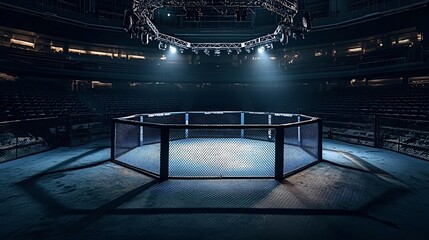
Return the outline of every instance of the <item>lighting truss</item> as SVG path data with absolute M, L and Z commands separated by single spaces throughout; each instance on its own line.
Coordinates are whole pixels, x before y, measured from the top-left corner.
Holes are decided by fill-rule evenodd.
M 152 12 L 159 8 L 168 7 L 183 7 L 187 8 L 192 7 L 211 7 L 216 9 L 221 8 L 230 7 L 228 8 L 245 7 L 263 7 L 269 11 L 274 12 L 283 17 L 287 17 L 291 13 L 297 14 L 298 10 L 298 5 L 296 0 L 245 0 L 213 1 L 198 1 L 176 0 L 134 0 L 134 11 L 137 8 L 147 10 Z
M 246 51 L 259 46 L 269 44 L 280 41 L 284 44 L 288 42 L 288 36 L 296 37 L 298 34 L 302 36 L 312 28 L 312 27 L 295 25 L 293 23 L 293 19 L 298 12 L 298 5 L 296 0 L 255 0 L 201 1 L 171 0 L 133 0 L 133 12 L 129 14 L 125 14 L 124 28 L 138 37 L 145 35 L 145 38 L 157 41 L 184 49 L 190 49 L 194 52 L 201 50 L 236 50 L 237 52 L 244 48 Z M 155 10 L 163 7 L 211 7 L 215 9 L 229 7 L 262 7 L 281 16 L 282 19 L 274 32 L 245 42 L 219 43 L 192 43 L 160 32 L 151 20 Z M 311 21 L 309 14 L 305 14 L 307 24 Z M 148 41 L 142 41 L 143 44 L 148 44 Z

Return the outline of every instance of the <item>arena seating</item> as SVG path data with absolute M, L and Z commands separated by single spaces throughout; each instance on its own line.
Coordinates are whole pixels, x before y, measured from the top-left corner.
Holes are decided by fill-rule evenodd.
M 310 112 L 348 113 L 364 114 L 406 118 L 425 119 L 429 118 L 429 87 L 408 87 L 400 85 L 400 86 L 359 87 L 352 87 L 337 89 L 319 93 L 319 101 L 304 107 L 305 111 Z
M 244 109 L 247 109 L 244 97 L 245 93 L 237 91 L 227 91 L 229 90 L 222 91 L 216 90 L 218 91 L 206 91 L 202 90 L 200 91 L 196 91 L 192 93 L 193 97 L 193 101 L 192 110 L 203 111 L 236 111 Z
M 214 110 L 245 110 L 308 113 L 337 113 L 374 115 L 415 119 L 429 119 L 429 87 L 415 87 L 399 85 L 370 87 L 338 87 L 334 89 L 322 91 L 315 94 L 316 90 L 300 86 L 300 91 L 294 88 L 284 89 L 269 89 L 270 94 L 265 93 L 269 90 L 248 88 L 239 90 L 223 89 L 201 89 L 197 91 L 191 89 L 177 90 L 166 89 L 159 87 L 156 91 L 151 88 L 147 89 L 93 89 L 82 93 L 70 91 L 52 84 L 36 84 L 23 86 L 15 84 L 6 84 L 2 83 L 0 91 L 0 120 L 9 120 L 96 113 L 144 113 L 170 111 L 197 110 L 203 111 Z
M 8 120 L 25 119 L 58 116 L 62 116 L 70 114 L 83 114 L 91 112 L 89 108 L 82 102 L 78 100 L 76 94 L 67 91 L 59 87 L 57 87 L 47 84 L 43 86 L 36 86 L 32 85 L 25 87 L 19 87 L 16 85 L 6 85 L 2 84 L 0 92 L 0 121 Z
M 281 87 L 271 88 L 273 87 L 262 88 L 257 90 L 249 91 L 250 98 L 256 111 L 275 112 L 302 113 L 302 106 L 310 105 L 314 102 L 317 102 L 316 95 L 314 94 L 316 90 L 312 87 L 300 86 L 299 87 L 293 86 L 288 86 L 283 88 Z
M 135 90 L 117 91 L 110 89 L 93 90 L 94 100 L 98 102 L 102 106 L 104 111 L 108 113 L 145 113 L 169 111 L 173 111 L 178 110 L 181 106 L 181 102 L 182 100 L 180 94 L 157 93 L 152 93 L 144 91 Z

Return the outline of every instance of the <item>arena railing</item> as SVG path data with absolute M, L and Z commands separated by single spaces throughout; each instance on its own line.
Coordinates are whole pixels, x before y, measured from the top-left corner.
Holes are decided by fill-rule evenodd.
M 64 123 L 64 139 L 63 146 L 75 146 L 84 144 L 95 140 L 104 139 L 108 139 L 110 136 L 110 129 L 111 119 L 117 117 L 126 115 L 116 113 L 102 114 L 75 114 L 69 115 L 63 118 Z
M 323 118 L 323 137 L 356 144 L 382 148 L 424 159 L 429 161 L 429 120 L 409 119 L 405 117 L 401 118 L 376 115 L 350 114 L 332 113 L 314 113 L 314 115 Z
M 378 117 L 376 122 L 379 135 L 378 133 L 379 142 L 377 147 L 383 148 L 409 155 L 424 159 L 429 160 L 429 121 L 409 119 L 405 119 L 386 117 Z
M 70 115 L 59 117 L 39 118 L 8 121 L 0 122 L 0 163 L 49 150 L 62 146 L 75 146 L 84 144 L 96 140 L 110 138 L 110 124 L 112 118 L 125 115 L 125 114 L 79 114 L 77 115 Z
M 134 115 L 112 120 L 112 147 L 111 158 L 114 162 L 156 178 L 162 179 L 175 178 L 183 179 L 192 178 L 274 178 L 280 181 L 289 175 L 315 164 L 322 159 L 321 119 L 297 114 L 246 112 L 183 112 Z
M 58 117 L 52 117 L 50 118 L 44 118 L 25 120 L 20 120 L 0 122 L 0 163 L 16 159 L 22 157 L 53 149 L 59 146 L 59 131 L 60 121 Z

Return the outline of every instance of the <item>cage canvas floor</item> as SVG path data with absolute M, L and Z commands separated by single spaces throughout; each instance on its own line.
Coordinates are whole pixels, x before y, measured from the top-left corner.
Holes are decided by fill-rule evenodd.
M 333 141 L 324 141 L 324 161 L 287 178 L 282 183 L 269 179 L 168 180 L 161 182 L 108 161 L 110 152 L 107 141 L 100 141 L 78 147 L 61 148 L 9 162 L 0 165 L 0 239 L 174 239 L 330 239 L 427 239 L 429 232 L 427 225 L 429 221 L 429 186 L 429 162 L 385 150 L 364 147 Z
M 169 153 L 169 177 L 198 177 L 202 178 L 207 177 L 212 178 L 235 177 L 274 177 L 275 155 L 275 146 L 274 142 L 235 138 L 191 138 L 171 141 L 170 140 Z M 135 148 L 118 157 L 116 159 L 122 162 L 153 173 L 159 174 L 160 168 L 160 143 L 156 144 L 150 144 Z M 288 173 L 317 160 L 316 158 L 300 147 L 285 144 L 284 149 L 285 153 L 284 172 Z

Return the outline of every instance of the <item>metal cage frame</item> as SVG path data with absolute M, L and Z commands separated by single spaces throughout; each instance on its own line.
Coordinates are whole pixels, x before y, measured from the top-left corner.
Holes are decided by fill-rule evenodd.
M 295 173 L 303 170 L 318 163 L 322 160 L 322 119 L 320 118 L 297 114 L 275 113 L 265 112 L 232 111 L 202 112 L 195 111 L 191 112 L 172 112 L 148 114 L 139 114 L 113 119 L 111 125 L 111 161 L 118 164 L 155 178 L 162 180 L 166 180 L 170 178 L 177 178 L 169 176 L 169 163 L 170 133 L 170 129 L 201 129 L 220 130 L 224 129 L 241 130 L 246 130 L 275 129 L 275 133 L 273 137 L 273 141 L 275 145 L 275 154 L 274 179 L 281 181 L 286 177 Z M 140 127 L 139 129 L 145 127 L 159 130 L 160 134 L 160 160 L 159 173 L 154 173 L 146 170 L 120 161 L 116 159 L 117 135 L 117 128 L 118 124 Z M 317 156 L 314 156 L 316 161 L 287 173 L 284 172 L 284 145 L 285 129 L 294 128 L 298 128 L 313 124 L 317 124 Z M 240 114 L 242 117 L 245 114 L 253 114 L 271 116 L 291 117 L 299 119 L 298 121 L 289 123 L 273 124 L 270 122 L 266 124 L 244 124 L 243 119 L 241 124 L 188 124 L 189 114 L 207 114 L 205 115 L 215 114 L 219 115 L 226 114 Z M 183 115 L 186 120 L 182 124 L 172 123 L 143 122 L 139 120 L 148 117 L 164 117 L 174 115 Z M 227 178 L 249 178 L 247 177 L 224 177 Z M 271 177 L 249 177 L 252 178 L 273 178 Z M 210 179 L 213 177 L 203 177 L 203 179 Z M 191 177 L 194 179 L 200 177 Z

